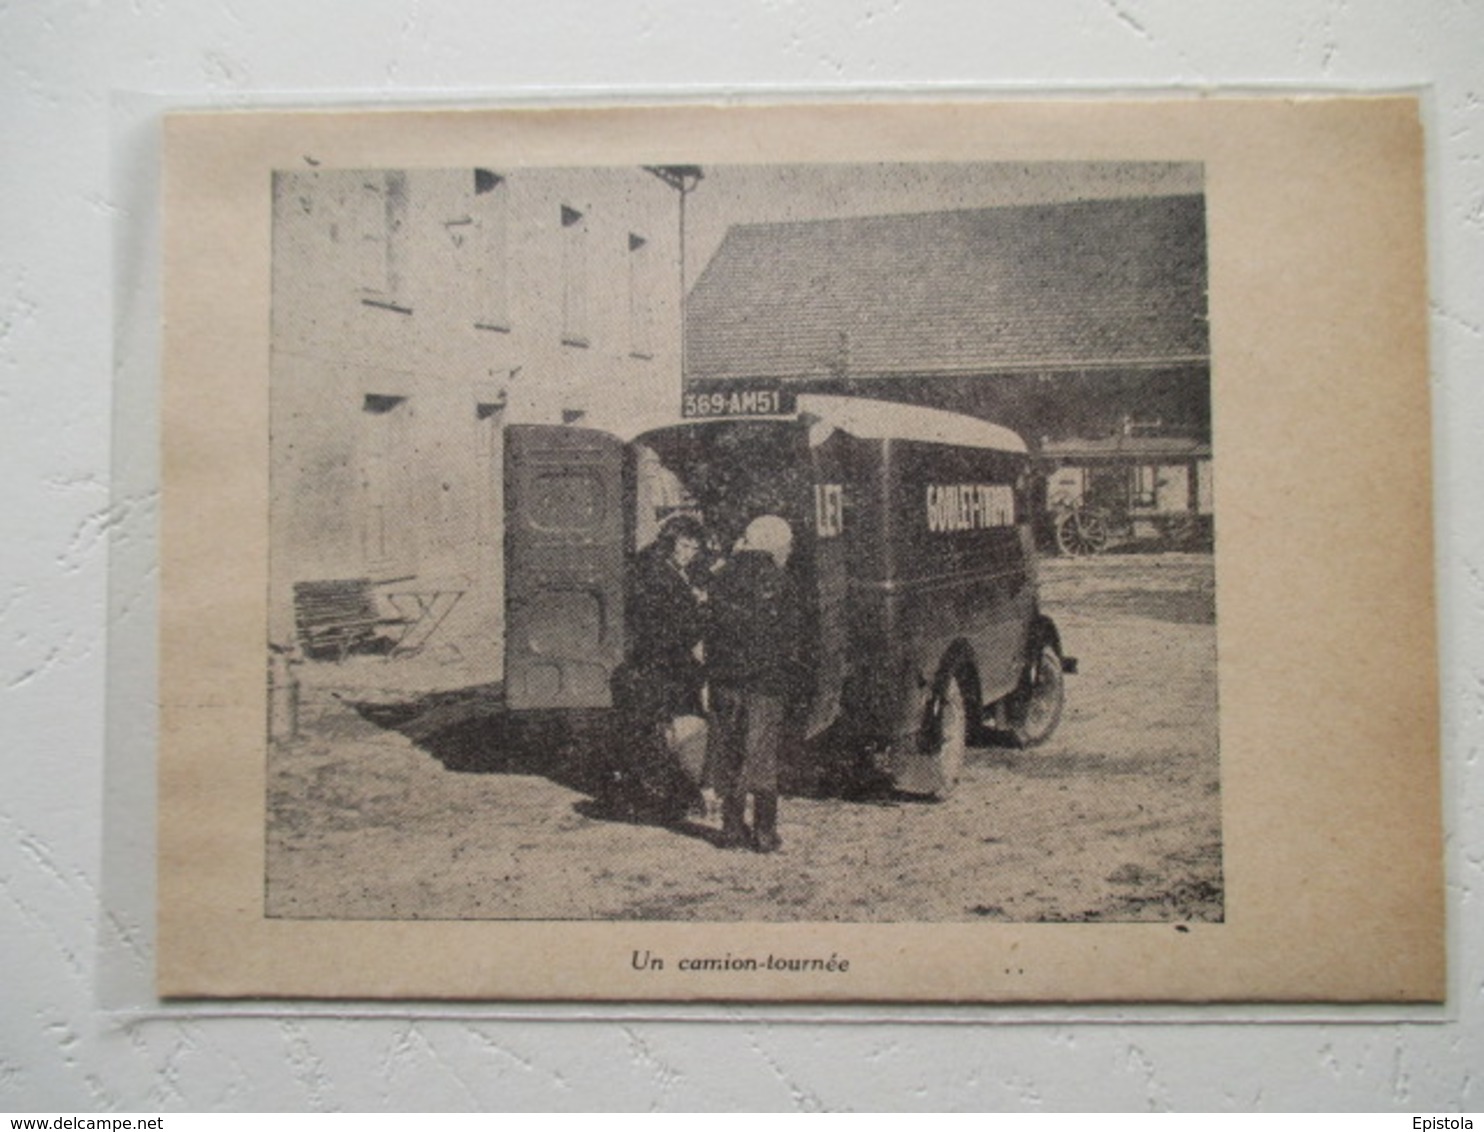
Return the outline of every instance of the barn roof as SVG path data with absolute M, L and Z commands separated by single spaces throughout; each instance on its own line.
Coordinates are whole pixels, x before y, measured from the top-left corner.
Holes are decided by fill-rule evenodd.
M 874 377 L 1204 363 L 1208 354 L 1204 202 L 1201 196 L 1169 196 L 796 222 L 732 226 L 686 301 L 687 380 L 747 378 Z

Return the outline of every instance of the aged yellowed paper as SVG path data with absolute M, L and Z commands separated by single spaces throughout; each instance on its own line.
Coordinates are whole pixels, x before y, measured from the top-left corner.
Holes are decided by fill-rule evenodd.
M 1432 563 L 1421 127 L 1414 98 L 1388 97 L 172 115 L 167 121 L 158 990 L 162 995 L 819 1002 L 1438 1001 L 1445 981 Z

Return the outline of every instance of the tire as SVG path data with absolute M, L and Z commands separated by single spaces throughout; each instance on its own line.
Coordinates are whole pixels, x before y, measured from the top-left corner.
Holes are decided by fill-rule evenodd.
M 960 676 L 954 675 L 947 678 L 943 688 L 929 706 L 930 717 L 925 720 L 924 735 L 928 738 L 922 753 L 929 759 L 931 771 L 928 796 L 944 800 L 952 794 L 962 774 L 967 754 L 970 715 L 967 696 Z
M 1036 747 L 1046 742 L 1054 732 L 1061 718 L 1065 699 L 1065 681 L 1061 657 L 1055 646 L 1048 642 L 1041 644 L 1023 672 L 1020 687 L 1006 700 L 1006 716 L 1012 745 L 1022 748 Z

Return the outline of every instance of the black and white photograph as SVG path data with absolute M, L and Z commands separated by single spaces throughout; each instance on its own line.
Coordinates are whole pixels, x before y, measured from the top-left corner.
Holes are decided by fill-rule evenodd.
M 1226 917 L 1217 671 L 1215 459 L 1205 169 L 1198 161 L 537 165 L 499 160 L 463 167 L 325 168 L 311 153 L 261 187 L 272 194 L 264 916 L 278 920 L 1219 923 Z
M 1428 534 L 1417 108 L 1406 100 L 1221 100 L 175 115 L 166 130 L 159 904 L 161 993 L 583 1002 L 954 1003 L 1424 1000 L 1443 979 Z
M 1391 1128 L 1465 1128 L 1484 1094 L 1484 239 L 1484 2 L 1009 3 L 305 2 L 40 2 L 0 5 L 8 162 L 0 257 L 0 380 L 6 436 L 3 862 L 5 965 L 0 1101 L 17 1123 L 195 1130 L 216 1113 L 817 1112 L 1368 1112 Z

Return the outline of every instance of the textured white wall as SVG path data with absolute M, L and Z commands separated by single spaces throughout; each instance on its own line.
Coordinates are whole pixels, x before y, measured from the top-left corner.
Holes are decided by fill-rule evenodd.
M 1477 0 L 1066 1 L 762 0 L 758 2 L 503 0 L 440 6 L 413 0 L 221 0 L 208 4 L 169 0 L 34 0 L 0 5 L 0 452 L 7 492 L 0 609 L 0 1110 L 550 1107 L 1475 1109 L 1484 1108 L 1484 806 L 1484 526 L 1471 489 L 1484 477 L 1484 9 Z M 113 138 L 112 91 L 170 90 L 187 102 L 244 104 L 266 91 L 567 90 L 605 85 L 725 91 L 756 84 L 825 90 L 896 84 L 1375 88 L 1429 84 L 1439 556 L 1444 654 L 1453 996 L 1445 1021 L 1193 1025 L 1051 1022 L 1001 1026 L 741 1023 L 343 1020 L 293 1016 L 120 1019 L 99 1007 L 99 950 L 127 974 L 144 970 L 127 921 L 106 923 L 99 896 L 129 882 L 104 868 L 139 836 L 125 824 L 105 855 L 102 835 L 107 541 L 113 535 L 130 570 L 145 558 L 155 513 L 147 491 L 109 495 L 110 383 L 115 315 L 131 348 L 141 252 L 153 223 L 145 197 L 110 179 L 110 146 L 121 139 L 139 161 L 138 137 Z M 114 645 L 123 671 L 148 661 L 147 596 L 125 595 Z M 117 721 L 124 730 L 145 726 L 149 714 L 123 701 Z M 148 470 L 148 460 L 124 453 L 125 467 Z M 113 291 L 112 253 L 127 284 Z

